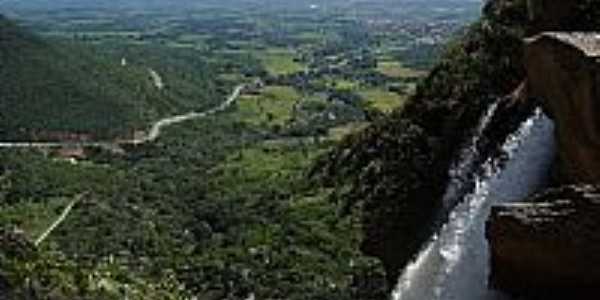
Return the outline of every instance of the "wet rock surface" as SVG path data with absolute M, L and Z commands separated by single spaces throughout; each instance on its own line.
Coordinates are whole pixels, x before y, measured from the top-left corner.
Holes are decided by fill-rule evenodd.
M 551 189 L 532 197 L 521 203 L 500 205 L 493 208 L 486 227 L 486 237 L 490 245 L 491 257 L 490 287 L 529 296 L 535 299 L 568 299 L 575 299 L 577 295 L 583 296 L 591 292 L 597 293 L 600 289 L 600 244 L 600 187 L 592 185 L 577 185 Z

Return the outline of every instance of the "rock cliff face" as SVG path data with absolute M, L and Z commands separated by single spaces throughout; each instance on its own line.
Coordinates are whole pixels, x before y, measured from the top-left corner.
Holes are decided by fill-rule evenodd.
M 545 110 L 552 116 L 557 126 L 557 137 L 559 145 L 561 177 L 570 182 L 600 183 L 600 101 L 600 64 L 597 60 L 600 56 L 600 35 L 593 33 L 556 33 L 544 33 L 527 40 L 525 48 L 525 64 L 528 75 L 529 91 L 530 95 L 542 100 Z
M 487 225 L 486 235 L 491 244 L 492 272 L 490 282 L 492 287 L 498 288 L 543 299 L 579 299 L 576 295 L 582 296 L 586 293 L 600 291 L 600 230 L 600 186 L 580 185 L 552 189 L 518 204 L 510 204 L 494 207 Z
M 558 184 L 576 184 L 546 191 L 516 204 L 510 204 L 494 207 L 486 228 L 486 236 L 489 242 L 491 255 L 491 268 L 490 283 L 491 287 L 529 296 L 535 299 L 578 299 L 600 291 L 600 208 L 600 186 L 584 184 L 600 184 L 600 88 L 600 34 L 596 32 L 572 32 L 576 30 L 590 31 L 600 30 L 597 15 L 600 11 L 600 2 L 587 0 L 569 1 L 529 0 L 528 5 L 532 25 L 529 32 L 537 34 L 525 40 L 523 61 L 527 76 L 526 82 L 520 91 L 529 99 L 536 98 L 555 122 L 559 156 Z

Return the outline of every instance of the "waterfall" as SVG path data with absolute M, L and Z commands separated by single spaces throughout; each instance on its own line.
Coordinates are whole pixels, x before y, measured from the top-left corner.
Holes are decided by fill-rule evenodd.
M 442 200 L 443 206 L 443 213 L 447 213 L 449 209 L 453 208 L 457 203 L 461 195 L 465 193 L 469 186 L 468 183 L 476 171 L 479 154 L 478 146 L 484 131 L 491 122 L 498 107 L 498 102 L 496 101 L 490 105 L 488 109 L 482 117 L 472 137 L 469 141 L 463 148 L 459 155 L 459 157 L 453 166 L 449 169 L 449 181 L 446 192 Z
M 450 212 L 448 220 L 417 256 L 415 260 L 406 267 L 392 295 L 392 300 L 497 300 L 510 298 L 487 288 L 489 254 L 484 234 L 486 220 L 492 205 L 497 203 L 521 200 L 545 184 L 548 178 L 548 172 L 555 156 L 554 149 L 553 123 L 538 108 L 531 117 L 524 122 L 517 131 L 508 137 L 503 147 L 503 151 L 508 157 L 502 167 L 498 167 L 496 160 L 489 158 L 481 166 L 482 172 L 473 176 L 474 188 Z M 451 181 L 447 190 L 451 193 L 460 188 L 451 185 L 464 184 L 459 181 Z M 454 168 L 465 167 L 465 162 L 457 163 Z M 460 159 L 474 160 L 468 154 Z M 451 170 L 450 174 L 463 172 L 463 170 Z

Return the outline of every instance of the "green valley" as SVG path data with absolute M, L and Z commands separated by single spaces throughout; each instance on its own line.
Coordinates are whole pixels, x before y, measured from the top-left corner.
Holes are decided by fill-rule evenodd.
M 388 292 L 381 263 L 360 251 L 363 235 L 360 211 L 348 210 L 346 195 L 351 189 L 351 182 L 326 185 L 313 172 L 331 152 L 403 110 L 444 46 L 465 23 L 475 18 L 479 7 L 471 2 L 454 11 L 455 2 L 442 1 L 430 7 L 393 5 L 388 11 L 378 3 L 350 5 L 347 1 L 332 1 L 330 6 L 320 6 L 303 1 L 284 4 L 273 1 L 237 1 L 226 5 L 218 1 L 189 1 L 168 5 L 161 1 L 58 1 L 52 5 L 38 0 L 0 5 L 0 42 L 0 146 L 0 195 L 0 292 L 8 290 L 10 299 L 385 299 Z M 156 139 L 135 143 L 126 142 L 148 131 L 158 121 L 195 112 L 203 116 L 165 125 Z M 52 141 L 63 147 L 9 147 L 13 142 Z M 62 214 L 67 216 L 37 247 L 34 242 Z M 109 143 L 114 148 L 85 144 L 98 141 Z M 427 54 L 417 50 L 426 44 Z

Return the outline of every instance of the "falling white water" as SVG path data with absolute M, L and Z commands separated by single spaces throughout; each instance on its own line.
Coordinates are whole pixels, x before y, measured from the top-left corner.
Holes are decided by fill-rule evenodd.
M 467 174 L 473 172 L 476 168 L 475 163 L 477 162 L 478 150 L 477 146 L 483 135 L 484 130 L 488 127 L 498 107 L 498 102 L 496 101 L 491 104 L 486 112 L 480 120 L 476 130 L 467 144 L 463 148 L 459 155 L 459 157 L 449 171 L 449 183 L 445 194 L 442 200 L 444 211 L 446 211 L 455 205 L 461 191 L 465 185 L 464 181 L 468 178 Z
M 519 130 L 509 137 L 503 147 L 509 158 L 503 168 L 496 168 L 493 160 L 486 161 L 482 167 L 484 171 L 482 175 L 475 176 L 475 187 L 472 193 L 464 197 L 463 201 L 451 211 L 448 221 L 419 254 L 414 262 L 408 265 L 404 271 L 392 296 L 392 300 L 490 300 L 511 299 L 503 295 L 487 289 L 487 281 L 489 272 L 488 263 L 489 258 L 487 244 L 484 234 L 486 220 L 492 205 L 497 203 L 520 200 L 527 196 L 546 183 L 551 163 L 554 159 L 553 123 L 538 108 L 534 115 L 522 124 Z

